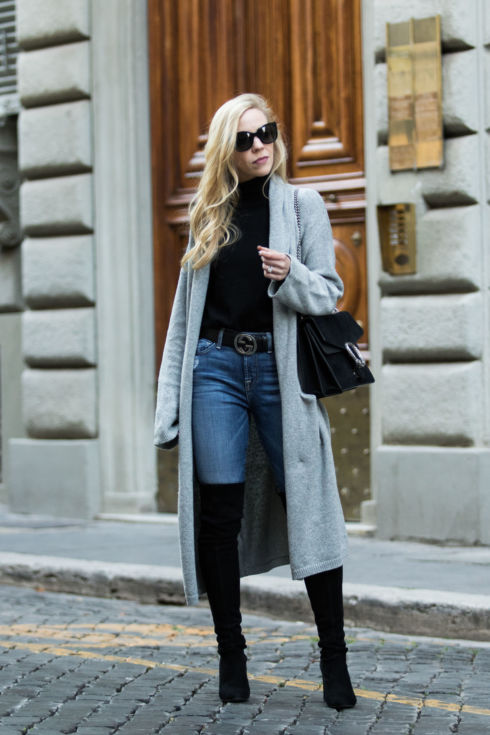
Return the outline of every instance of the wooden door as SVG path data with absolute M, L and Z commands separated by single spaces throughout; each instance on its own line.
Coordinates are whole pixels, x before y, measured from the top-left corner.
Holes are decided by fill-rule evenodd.
M 268 98 L 284 126 L 289 148 L 289 178 L 298 185 L 315 188 L 323 197 L 333 225 L 338 269 L 346 287 L 342 305 L 353 313 L 365 329 L 364 348 L 368 347 L 362 98 L 360 0 L 239 0 L 149 0 L 150 74 L 152 130 L 156 352 L 160 360 L 181 258 L 187 235 L 187 208 L 203 165 L 203 152 L 208 124 L 216 108 L 232 96 L 245 91 L 258 92 Z M 357 517 L 360 498 L 356 495 L 347 502 L 345 492 L 343 500 L 348 516 Z M 337 411 L 329 401 L 329 410 Z

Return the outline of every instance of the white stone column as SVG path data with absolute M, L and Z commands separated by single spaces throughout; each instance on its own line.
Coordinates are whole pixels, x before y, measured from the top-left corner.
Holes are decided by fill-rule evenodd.
M 92 0 L 93 127 L 95 176 L 98 341 L 99 363 L 99 414 L 103 508 L 109 512 L 131 512 L 154 509 L 156 486 L 155 451 L 153 445 L 154 379 L 154 327 L 151 204 L 150 136 L 146 2 L 139 0 Z
M 382 361 L 381 357 L 382 353 L 380 334 L 378 330 L 380 301 L 378 283 L 381 264 L 376 211 L 377 195 L 375 184 L 376 178 L 376 154 L 377 140 L 375 83 L 374 20 L 374 0 L 361 2 L 362 16 L 363 91 L 364 131 L 364 154 L 366 178 L 366 221 L 368 305 L 370 329 L 370 366 L 377 380 L 370 388 L 370 426 L 371 458 L 382 442 L 380 402 L 380 383 L 378 377 L 381 371 Z M 371 476 L 370 480 L 371 498 L 361 503 L 361 523 L 377 526 L 377 500 L 378 486 L 377 479 L 373 471 L 374 463 L 371 459 Z
M 23 307 L 21 283 L 21 261 L 19 243 L 18 214 L 18 176 L 16 122 L 14 115 L 5 119 L 0 127 L 0 307 L 0 504 L 6 504 L 8 500 L 6 479 L 8 475 L 8 441 L 13 436 L 23 436 L 24 431 L 21 416 L 21 377 L 22 367 L 21 338 L 21 314 Z
M 379 335 L 372 343 L 377 382 L 373 395 L 373 436 L 379 445 L 373 447 L 373 482 L 378 533 L 381 537 L 405 537 L 490 543 L 490 474 L 489 389 L 490 371 L 488 207 L 489 195 L 489 80 L 490 7 L 483 1 L 401 0 L 370 0 L 365 6 L 365 46 L 371 49 L 365 61 L 365 83 L 367 167 L 368 191 L 368 230 L 370 283 L 378 281 L 370 300 L 372 332 Z M 443 168 L 390 173 L 388 160 L 385 24 L 434 15 L 441 14 L 443 61 L 444 164 Z M 417 216 L 417 274 L 408 276 L 391 276 L 381 271 L 376 221 L 376 205 L 398 202 L 414 202 Z M 377 139 L 373 156 L 374 131 Z

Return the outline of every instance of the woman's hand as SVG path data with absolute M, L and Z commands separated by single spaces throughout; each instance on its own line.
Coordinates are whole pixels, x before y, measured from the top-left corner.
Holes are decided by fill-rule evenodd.
M 258 246 L 258 253 L 261 258 L 265 277 L 275 281 L 281 281 L 285 279 L 289 272 L 290 268 L 290 257 L 283 253 L 262 246 Z

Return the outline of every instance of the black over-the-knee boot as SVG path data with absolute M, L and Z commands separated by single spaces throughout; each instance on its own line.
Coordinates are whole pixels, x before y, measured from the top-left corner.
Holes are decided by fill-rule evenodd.
M 338 568 L 310 576 L 305 578 L 305 583 L 318 631 L 321 654 L 320 666 L 323 680 L 324 698 L 327 705 L 338 710 L 353 707 L 357 701 L 353 690 L 346 662 L 347 647 L 345 643 L 342 587 L 343 567 Z
M 246 644 L 241 628 L 240 597 L 240 583 L 237 539 L 240 529 L 243 510 L 244 487 L 243 483 L 217 485 L 200 484 L 201 505 L 200 528 L 198 541 L 199 563 L 206 589 L 214 624 L 220 657 L 219 676 L 219 695 L 224 702 L 240 702 L 249 699 L 250 691 L 246 669 L 246 658 L 244 651 Z

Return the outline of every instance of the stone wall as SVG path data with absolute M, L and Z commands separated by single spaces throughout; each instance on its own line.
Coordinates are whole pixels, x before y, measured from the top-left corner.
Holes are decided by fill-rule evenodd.
M 23 417 L 27 438 L 10 440 L 9 503 L 12 510 L 74 516 L 90 517 L 99 509 L 98 454 L 97 359 L 94 272 L 93 149 L 91 139 L 90 11 L 88 3 L 76 0 L 60 3 L 55 0 L 22 0 L 16 4 L 19 47 L 18 86 L 22 108 L 19 117 L 19 166 L 23 181 L 20 192 L 21 223 L 25 237 L 22 247 L 22 289 L 26 307 L 22 325 L 22 348 L 24 363 L 22 378 Z
M 22 363 L 20 332 L 21 314 L 23 307 L 21 280 L 20 234 L 18 220 L 18 189 L 19 183 L 17 153 L 16 115 L 12 114 L 2 120 L 0 126 L 0 504 L 7 503 L 6 477 L 8 473 L 8 441 L 13 436 L 22 436 L 20 375 Z
M 376 154 L 368 184 L 376 187 L 376 203 L 414 202 L 417 209 L 417 274 L 393 277 L 380 270 L 379 257 L 371 257 L 371 266 L 378 269 L 379 300 L 374 307 L 379 318 L 380 371 L 373 409 L 378 415 L 379 445 L 372 456 L 378 532 L 380 536 L 490 543 L 490 420 L 489 247 L 489 224 L 490 36 L 490 5 L 479 0 L 410 0 L 373 0 L 371 7 L 372 50 L 376 65 L 366 71 L 372 75 L 371 106 L 376 118 Z M 444 162 L 443 168 L 391 173 L 389 169 L 385 37 L 385 24 L 441 14 L 442 39 Z M 373 205 L 370 217 L 376 217 Z
M 27 437 L 10 441 L 9 503 L 12 510 L 90 518 L 101 510 L 130 512 L 153 508 L 155 488 L 155 463 L 151 437 L 153 401 L 153 353 L 151 263 L 151 234 L 148 113 L 144 106 L 137 122 L 134 110 L 146 88 L 146 12 L 136 12 L 135 0 L 61 0 L 18 0 L 19 92 L 22 107 L 19 119 L 19 163 L 23 181 L 20 194 L 23 241 L 22 292 L 27 307 L 22 320 L 22 347 L 24 366 L 22 378 L 23 420 Z

